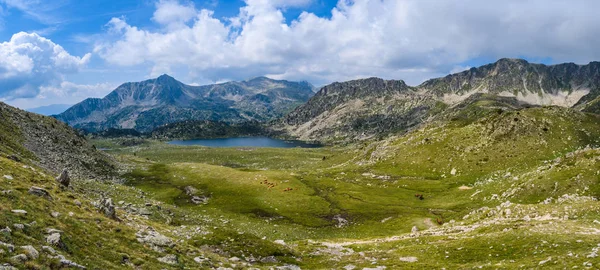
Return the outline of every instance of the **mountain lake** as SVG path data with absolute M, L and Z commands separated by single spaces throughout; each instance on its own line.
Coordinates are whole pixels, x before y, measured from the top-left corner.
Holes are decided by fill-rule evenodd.
M 319 144 L 313 144 L 301 141 L 291 140 L 284 140 L 266 137 L 235 137 L 233 138 L 200 139 L 188 140 L 175 140 L 168 142 L 168 144 L 186 146 L 194 146 L 198 145 L 210 147 L 260 147 L 283 148 L 293 148 L 297 147 L 304 148 L 318 148 L 323 146 Z

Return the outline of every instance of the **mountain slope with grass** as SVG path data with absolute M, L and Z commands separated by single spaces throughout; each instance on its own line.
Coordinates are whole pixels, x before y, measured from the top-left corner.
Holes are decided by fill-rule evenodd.
M 267 121 L 281 116 L 307 100 L 313 95 L 313 86 L 305 82 L 293 82 L 281 80 L 273 80 L 265 77 L 261 77 L 246 81 L 225 83 L 201 86 L 192 86 L 184 84 L 167 75 L 163 75 L 157 78 L 141 82 L 125 83 L 102 99 L 87 99 L 56 116 L 56 118 L 76 128 L 92 132 L 100 131 L 111 128 L 135 129 L 141 132 L 148 132 L 158 127 L 166 124 L 189 120 L 206 120 L 232 123 L 248 121 Z

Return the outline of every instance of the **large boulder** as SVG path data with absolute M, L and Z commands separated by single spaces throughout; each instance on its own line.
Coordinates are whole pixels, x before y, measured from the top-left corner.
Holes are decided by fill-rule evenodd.
M 63 170 L 60 175 L 56 178 L 56 181 L 60 184 L 65 187 L 68 187 L 70 184 L 70 180 L 69 173 L 67 169 L 63 169 Z
M 112 199 L 107 197 L 103 197 L 97 205 L 99 211 L 109 218 L 117 220 L 116 212 L 114 204 L 112 203 Z

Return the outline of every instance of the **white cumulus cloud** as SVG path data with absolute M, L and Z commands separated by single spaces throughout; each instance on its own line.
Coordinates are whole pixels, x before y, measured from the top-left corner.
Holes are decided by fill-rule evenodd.
M 600 16 L 596 15 L 600 2 L 591 0 L 556 1 L 532 0 L 481 1 L 477 0 L 446 1 L 398 0 L 340 0 L 329 17 L 321 17 L 305 11 L 289 24 L 284 16 L 285 8 L 309 6 L 311 0 L 247 0 L 235 18 L 216 18 L 211 10 L 198 10 L 189 2 L 160 0 L 157 4 L 153 19 L 158 25 L 157 29 L 141 28 L 129 24 L 124 18 L 114 18 L 109 22 L 107 34 L 96 44 L 95 51 L 110 64 L 123 66 L 146 65 L 153 76 L 166 72 L 187 80 L 200 82 L 247 78 L 262 75 L 288 79 L 306 79 L 317 84 L 369 76 L 404 79 L 413 85 L 431 77 L 443 75 L 457 67 L 469 65 L 468 61 L 475 58 L 491 59 L 505 57 L 550 58 L 556 62 L 571 61 L 582 63 L 600 59 Z
M 75 104 L 87 98 L 100 98 L 105 96 L 117 87 L 117 85 L 113 83 L 80 84 L 67 81 L 62 81 L 61 83 L 51 86 L 41 86 L 40 89 L 39 94 L 32 98 L 18 98 L 10 100 L 11 105 L 26 109 L 52 104 Z
M 20 32 L 13 35 L 9 41 L 0 43 L 0 98 L 7 100 L 34 97 L 38 95 L 41 87 L 48 87 L 60 85 L 63 80 L 64 75 L 76 72 L 89 61 L 91 54 L 87 54 L 82 57 L 72 56 L 59 45 L 54 43 L 50 40 L 33 33 Z

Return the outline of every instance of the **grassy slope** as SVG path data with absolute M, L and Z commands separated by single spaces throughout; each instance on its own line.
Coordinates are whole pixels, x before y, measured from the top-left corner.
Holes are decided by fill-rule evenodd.
M 564 194 L 600 197 L 598 172 L 598 150 L 586 150 L 572 153 L 589 145 L 597 145 L 600 132 L 600 121 L 597 116 L 549 106 L 548 108 L 531 108 L 501 113 L 486 104 L 475 104 L 455 116 L 452 121 L 433 124 L 404 136 L 369 145 L 322 149 L 209 149 L 203 147 L 178 147 L 158 144 L 114 151 L 130 162 L 137 163 L 142 169 L 129 174 L 130 184 L 149 192 L 150 195 L 168 204 L 173 204 L 191 213 L 201 213 L 227 220 L 227 227 L 213 232 L 215 236 L 228 235 L 231 229 L 268 240 L 260 243 L 266 245 L 278 239 L 295 242 L 293 250 L 303 255 L 303 265 L 308 267 L 331 266 L 341 267 L 352 261 L 362 262 L 364 267 L 370 265 L 363 255 L 360 260 L 351 256 L 342 256 L 338 262 L 330 261 L 331 253 L 321 252 L 322 255 L 306 256 L 324 247 L 303 239 L 313 239 L 318 241 L 355 241 L 356 239 L 378 239 L 409 232 L 412 226 L 429 231 L 454 226 L 448 223 L 450 220 L 462 220 L 465 215 L 483 207 L 496 207 L 506 200 L 534 208 L 527 211 L 556 214 L 556 208 L 538 205 L 549 197 L 558 198 Z M 514 250 L 521 250 L 531 241 L 546 237 L 558 243 L 573 241 L 573 237 L 558 230 L 551 231 L 557 235 L 549 237 L 546 232 L 526 229 L 503 234 L 502 230 L 513 225 L 491 225 L 456 238 L 454 242 L 439 236 L 423 236 L 426 242 L 440 242 L 438 249 L 426 248 L 428 245 L 418 244 L 415 239 L 351 245 L 357 251 L 363 249 L 378 259 L 378 265 L 398 266 L 398 259 L 386 253 L 406 256 L 429 254 L 414 266 L 444 266 L 447 263 L 468 267 L 506 260 L 511 255 L 516 262 L 510 265 L 536 265 L 538 264 Z M 598 219 L 598 202 L 572 203 L 573 212 L 586 210 L 589 214 L 578 216 L 575 221 L 565 221 L 567 225 L 579 226 Z M 476 235 L 493 242 L 495 238 L 504 244 L 515 242 L 493 259 L 489 259 L 488 251 L 470 237 Z M 210 202 L 203 206 L 192 205 L 182 189 L 190 184 L 211 197 Z M 442 250 L 472 246 L 462 260 L 445 261 Z M 582 238 L 585 243 L 572 249 L 582 253 L 598 240 L 597 234 Z M 203 240 L 200 243 L 222 249 L 223 242 Z M 336 216 L 347 219 L 351 225 L 337 228 Z M 488 217 L 460 222 L 476 224 L 487 221 Z M 410 252 L 408 248 L 399 248 L 411 242 L 419 252 Z M 270 190 L 260 182 L 265 180 L 278 185 Z M 546 254 L 559 252 L 559 248 L 533 258 L 547 259 Z M 223 254 L 240 254 L 233 247 Z M 414 194 L 424 194 L 425 200 L 416 199 Z M 543 167 L 558 162 L 551 171 Z M 389 252 L 381 247 L 395 246 Z M 450 225 L 438 226 L 436 220 Z M 284 192 L 283 189 L 290 187 L 293 191 Z M 182 221 L 186 225 L 197 221 Z M 550 226 L 540 220 L 540 226 Z M 278 254 L 277 249 L 268 249 Z

